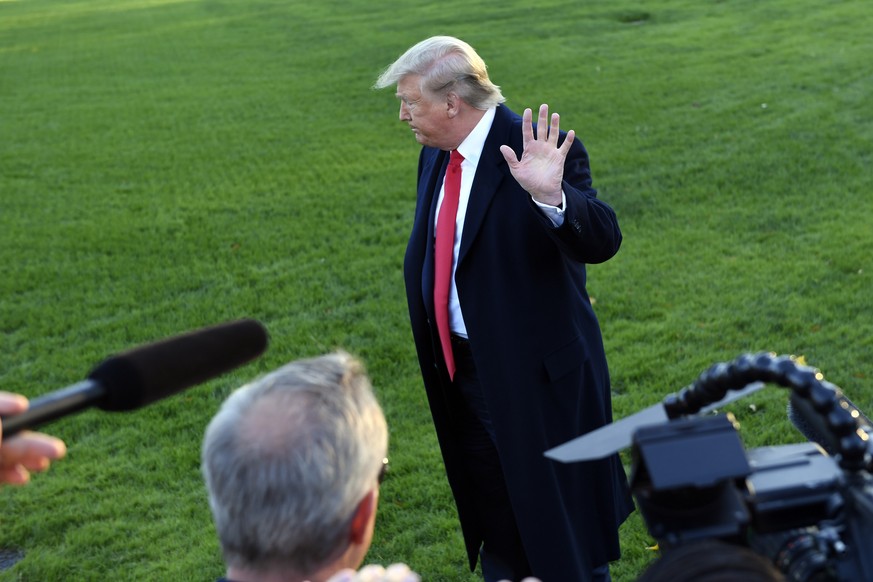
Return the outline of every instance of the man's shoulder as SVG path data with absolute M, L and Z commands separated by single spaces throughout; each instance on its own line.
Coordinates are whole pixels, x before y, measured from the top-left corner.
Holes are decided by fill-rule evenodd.
M 434 157 L 439 154 L 440 150 L 439 148 L 435 148 L 430 146 L 422 146 L 421 151 L 421 157 Z
M 521 115 L 509 108 L 505 103 L 502 103 L 497 106 L 495 116 L 495 124 L 500 123 L 504 123 L 512 125 L 521 125 L 522 119 Z
M 428 165 L 432 163 L 439 157 L 442 152 L 443 151 L 438 148 L 427 146 L 423 146 L 421 150 L 420 155 L 419 162 L 423 165 Z
M 495 116 L 490 129 L 488 137 L 486 141 L 486 149 L 492 148 L 496 150 L 502 145 L 508 145 L 520 153 L 523 140 L 522 131 L 522 117 L 516 113 L 504 104 L 499 104 L 496 109 Z

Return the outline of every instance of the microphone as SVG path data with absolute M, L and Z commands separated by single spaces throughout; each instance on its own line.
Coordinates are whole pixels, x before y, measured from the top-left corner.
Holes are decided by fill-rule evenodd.
M 107 411 L 128 411 L 137 409 L 213 378 L 253 360 L 265 351 L 268 341 L 267 331 L 261 323 L 252 319 L 241 319 L 204 328 L 135 348 L 110 357 L 94 368 L 86 380 L 60 390 L 35 398 L 25 412 L 2 418 L 2 435 L 4 439 L 22 430 L 33 428 L 92 406 Z

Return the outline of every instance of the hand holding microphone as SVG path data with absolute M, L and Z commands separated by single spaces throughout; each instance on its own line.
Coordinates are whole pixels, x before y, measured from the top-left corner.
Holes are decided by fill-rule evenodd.
M 20 485 L 26 484 L 29 480 L 31 472 L 47 470 L 52 460 L 62 459 L 66 452 L 66 445 L 59 439 L 45 434 L 28 432 L 8 440 L 0 445 L 0 483 Z M 0 390 L 0 415 L 13 415 L 26 411 L 30 402 L 24 396 Z
M 2 424 L 2 442 L 0 446 L 0 482 L 27 483 L 29 471 L 45 470 L 50 461 L 64 456 L 66 449 L 63 442 L 47 435 L 29 432 L 10 438 L 21 431 L 37 427 L 57 419 L 93 406 L 106 411 L 127 411 L 134 410 L 216 377 L 252 360 L 263 353 L 268 343 L 268 335 L 262 324 L 252 319 L 242 319 L 205 328 L 135 348 L 108 358 L 91 371 L 87 380 L 28 401 L 23 396 L 0 392 L 0 420 Z

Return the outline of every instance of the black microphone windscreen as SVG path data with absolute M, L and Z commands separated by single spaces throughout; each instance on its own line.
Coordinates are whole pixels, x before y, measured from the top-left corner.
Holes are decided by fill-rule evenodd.
M 264 352 L 268 342 L 268 333 L 260 322 L 250 319 L 242 319 L 205 328 L 127 351 L 111 357 L 100 364 L 89 374 L 89 378 L 101 384 L 105 389 L 105 397 L 96 405 L 101 409 L 109 411 L 124 411 L 136 409 L 218 376 L 250 361 Z

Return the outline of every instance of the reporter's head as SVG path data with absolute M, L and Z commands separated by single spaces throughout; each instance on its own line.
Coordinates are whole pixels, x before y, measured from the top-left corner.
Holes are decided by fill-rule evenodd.
M 714 539 L 704 539 L 682 545 L 664 552 L 658 559 L 651 563 L 636 582 L 784 582 L 785 578 L 770 560 L 747 547 Z
M 202 452 L 202 466 L 213 516 L 228 569 L 258 572 L 280 571 L 307 574 L 336 567 L 358 567 L 371 541 L 378 494 L 378 481 L 387 449 L 387 424 L 361 363 L 345 352 L 293 362 L 233 392 L 207 427 Z

